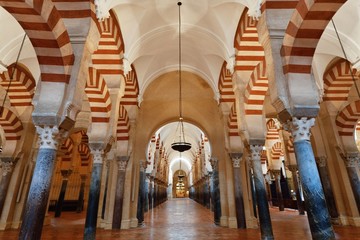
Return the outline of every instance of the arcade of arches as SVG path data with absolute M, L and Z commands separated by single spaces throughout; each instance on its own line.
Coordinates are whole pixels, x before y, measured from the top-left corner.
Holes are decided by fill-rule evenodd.
M 191 198 L 213 212 L 214 224 L 229 228 L 260 229 L 262 239 L 273 239 L 272 223 L 269 211 L 269 203 L 282 211 L 286 208 L 297 209 L 300 215 L 306 214 L 313 239 L 334 239 L 333 225 L 360 227 L 360 92 L 360 6 L 358 0 L 183 0 L 181 8 L 182 30 L 179 34 L 177 1 L 75 0 L 32 0 L 0 1 L 0 144 L 0 230 L 18 229 L 20 239 L 40 239 L 43 226 L 66 211 L 86 213 L 84 239 L 96 239 L 96 228 L 111 229 L 137 228 L 143 224 L 145 213 L 172 198 Z M 179 113 L 179 35 L 182 40 L 182 107 L 186 140 L 192 145 L 191 149 L 182 153 L 172 150 L 171 145 L 175 139 Z

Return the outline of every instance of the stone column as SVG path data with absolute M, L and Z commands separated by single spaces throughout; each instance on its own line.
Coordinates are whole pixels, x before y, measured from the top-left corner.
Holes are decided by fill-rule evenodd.
M 209 184 L 210 180 L 209 173 L 207 173 L 207 175 L 205 177 L 205 190 L 204 188 L 205 192 L 204 194 L 205 196 L 205 207 L 208 209 L 210 209 L 210 193 Z
M 232 153 L 230 155 L 232 162 L 233 166 L 234 178 L 235 198 L 236 212 L 237 223 L 237 227 L 242 229 L 246 229 L 246 221 L 244 208 L 244 204 L 242 186 L 242 179 L 240 165 L 242 158 L 242 153 Z
M 55 211 L 55 217 L 60 217 L 61 215 L 62 207 L 65 195 L 68 182 L 68 177 L 71 175 L 72 171 L 72 170 L 68 169 L 70 170 L 61 170 L 61 174 L 63 178 L 63 179 L 60 192 L 56 206 Z
M 354 196 L 359 213 L 360 211 L 360 181 L 358 176 L 357 169 L 356 169 L 360 162 L 360 158 L 359 153 L 347 153 L 346 156 L 343 156 L 350 182 Z
M 281 184 L 281 174 L 282 174 L 280 170 L 272 170 L 273 174 L 275 175 L 276 189 L 277 195 L 277 199 L 279 210 L 280 211 L 284 211 L 284 201 L 282 193 Z
M 256 191 L 256 199 L 257 203 L 261 234 L 261 239 L 267 240 L 274 239 L 273 235 L 272 226 L 269 210 L 268 202 L 265 188 L 264 179 L 262 171 L 261 160 L 261 153 L 263 146 L 263 142 L 260 144 L 251 144 L 250 147 L 252 166 L 253 167 L 254 183 Z
M 147 212 L 149 209 L 149 203 L 150 197 L 149 199 L 149 194 L 150 186 L 149 188 L 150 182 L 150 174 L 146 174 L 145 172 L 145 178 L 144 199 L 144 212 Z
M 2 173 L 0 183 L 0 217 L 4 206 L 7 194 L 8 189 L 12 175 L 12 172 L 15 165 L 17 161 L 13 158 L 11 157 L 2 157 L 0 160 L 0 165 L 2 168 Z
M 119 156 L 118 158 L 117 156 L 118 170 L 117 181 L 116 186 L 116 190 L 114 207 L 113 220 L 112 225 L 112 229 L 121 229 L 122 211 L 123 206 L 124 188 L 126 168 L 126 167 L 129 160 L 129 156 Z
M 146 174 L 145 176 L 146 163 L 144 160 L 140 160 L 140 164 L 139 187 L 138 199 L 137 212 L 138 225 L 141 226 L 143 225 L 144 217 L 144 199 L 145 193 L 144 189 L 145 181 Z
M 31 183 L 26 204 L 22 223 L 19 235 L 19 240 L 36 239 L 41 239 L 41 235 L 49 196 L 52 178 L 55 166 L 56 157 L 60 134 L 59 129 L 55 126 L 46 126 L 42 127 L 36 126 L 37 133 L 39 134 L 39 149 Z
M 87 175 L 80 175 L 81 179 L 81 182 L 79 194 L 77 205 L 77 209 L 76 212 L 79 213 L 83 211 L 84 202 L 84 198 L 85 186 Z
M 151 174 L 150 177 L 149 192 L 149 209 L 152 209 L 154 206 L 154 178 Z
M 324 192 L 327 205 L 329 213 L 331 217 L 333 223 L 337 223 L 338 221 L 338 217 L 339 217 L 336 206 L 335 200 L 332 189 L 329 175 L 326 164 L 327 164 L 326 157 L 324 156 L 320 156 L 322 157 L 315 157 L 315 158 L 318 168 Z
M 315 119 L 313 118 L 309 119 L 305 117 L 299 119 L 293 116 L 292 121 L 289 120 L 286 127 L 290 130 L 294 140 L 294 146 L 297 163 L 304 194 L 305 203 L 305 207 L 307 211 L 308 219 L 313 240 L 314 239 L 334 239 L 335 237 L 331 224 L 330 217 L 328 212 L 324 194 L 317 169 L 313 152 L 310 140 L 310 128 L 314 125 Z
M 100 192 L 101 182 L 101 176 L 103 164 L 103 152 L 102 147 L 92 146 L 90 145 L 91 152 L 93 157 L 93 164 L 90 183 L 90 187 L 88 201 L 84 233 L 84 240 L 96 240 L 96 233 L 97 219 L 99 203 Z
M 212 180 L 211 187 L 212 185 L 211 193 L 213 201 L 214 207 L 214 223 L 217 225 L 221 224 L 220 223 L 221 212 L 221 208 L 219 182 L 218 163 L 218 162 L 217 158 L 213 157 L 210 160 L 211 165 L 213 170 L 212 175 Z
M 299 215 L 305 215 L 304 205 L 302 200 L 301 197 L 299 185 L 298 175 L 297 171 L 298 171 L 297 165 L 289 165 L 288 168 L 292 173 L 292 178 L 295 190 L 297 202 L 298 212 L 299 210 Z

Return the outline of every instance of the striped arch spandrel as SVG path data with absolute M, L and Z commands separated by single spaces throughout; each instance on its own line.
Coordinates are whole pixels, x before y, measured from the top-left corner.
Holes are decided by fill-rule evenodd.
M 296 116 L 304 116 L 313 117 L 317 115 L 319 110 L 318 102 L 320 96 L 316 89 L 315 82 L 311 74 L 312 65 L 314 53 L 318 43 L 326 27 L 336 12 L 347 0 L 332 1 L 328 0 L 324 1 L 320 0 L 300 0 L 297 4 L 286 30 L 281 51 L 281 55 L 283 59 L 283 72 L 285 75 L 289 92 L 291 107 L 291 115 Z
M 357 124 L 360 119 L 360 100 L 357 100 L 350 103 L 341 110 L 338 114 L 335 121 L 337 128 L 338 135 L 342 143 L 343 151 L 348 152 L 358 152 L 358 150 L 355 138 L 355 133 Z

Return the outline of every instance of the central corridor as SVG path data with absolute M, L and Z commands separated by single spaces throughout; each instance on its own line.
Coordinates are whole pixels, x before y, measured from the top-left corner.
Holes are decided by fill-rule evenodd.
M 260 240 L 260 229 L 249 229 L 243 230 L 220 227 L 213 225 L 213 213 L 199 204 L 190 199 L 173 199 L 167 201 L 154 209 L 145 214 L 145 225 L 136 229 L 120 230 L 109 230 L 97 229 L 96 239 L 100 240 L 111 239 L 142 240 L 209 240 L 215 239 L 222 240 L 242 239 L 253 240 Z M 270 208 L 274 234 L 276 240 L 291 240 L 300 239 L 304 240 L 311 239 L 311 236 L 306 216 L 300 216 L 297 211 L 287 209 L 280 213 L 277 208 Z M 85 220 L 85 216 L 84 212 L 80 214 L 67 212 L 64 212 L 60 218 L 53 218 L 53 213 L 50 212 L 51 223 L 43 228 L 42 240 L 68 240 L 83 239 L 83 233 Z M 360 239 L 360 229 L 352 227 L 334 227 L 336 234 L 336 239 L 342 239 L 351 240 Z M 0 233 L 0 239 L 5 240 L 13 240 L 18 239 L 18 230 L 5 230 Z

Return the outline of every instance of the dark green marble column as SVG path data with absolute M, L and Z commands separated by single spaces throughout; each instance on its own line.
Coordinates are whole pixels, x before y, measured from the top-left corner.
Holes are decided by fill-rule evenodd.
M 274 239 L 272 228 L 272 226 L 269 209 L 268 202 L 262 170 L 261 161 L 261 153 L 263 146 L 264 141 L 260 141 L 256 145 L 257 141 L 253 141 L 256 143 L 250 145 L 251 159 L 252 166 L 253 170 L 254 183 L 256 192 L 256 198 L 258 209 L 258 215 L 260 223 L 261 239 L 265 240 L 269 240 Z
M 2 173 L 0 183 L 0 217 L 4 206 L 7 193 L 12 175 L 13 170 L 17 161 L 12 157 L 1 157 L 0 161 L 0 165 L 2 169 Z
M 310 140 L 310 128 L 314 125 L 315 119 L 313 118 L 307 119 L 309 118 L 304 117 L 300 119 L 293 117 L 292 121 L 288 121 L 287 128 L 290 130 L 294 140 L 294 148 L 301 182 L 303 188 L 305 203 L 305 208 L 307 212 L 309 224 L 313 240 L 335 239 L 335 236 L 332 227 L 326 203 L 325 198 L 315 160 Z
M 146 168 L 145 161 L 141 159 L 140 164 L 139 185 L 138 199 L 137 212 L 138 225 L 141 226 L 144 224 L 144 202 L 145 190 L 144 192 L 145 186 L 145 176 L 146 178 L 145 171 Z
M 212 175 L 212 181 L 211 186 L 212 184 L 212 190 L 211 195 L 213 196 L 214 210 L 214 222 L 216 225 L 220 225 L 221 211 L 221 201 L 220 196 L 219 181 L 218 162 L 217 158 L 213 157 L 210 160 L 211 165 L 213 170 Z
M 42 127 L 36 126 L 37 133 L 39 134 L 39 149 L 31 183 L 24 211 L 23 219 L 19 235 L 19 240 L 25 240 L 32 239 L 34 240 L 41 239 L 42 230 L 51 186 L 51 180 L 54 172 L 58 143 L 61 133 L 56 126 L 46 126 Z
M 60 192 L 57 203 L 55 209 L 55 217 L 60 217 L 61 215 L 63 203 L 65 196 L 67 186 L 68 182 L 68 177 L 71 175 L 72 171 L 72 170 L 68 169 L 70 170 L 61 170 L 61 174 L 63 178 L 63 179 Z
M 86 178 L 87 180 L 87 175 L 82 175 L 84 174 L 80 175 L 81 179 L 81 183 L 80 188 L 79 195 L 78 199 L 76 212 L 79 213 L 83 211 L 84 201 L 85 186 Z
M 359 166 L 360 158 L 359 153 L 357 152 L 355 153 L 346 153 L 346 156 L 343 156 L 343 157 L 347 171 L 349 178 L 351 186 L 356 203 L 359 213 L 360 211 L 360 180 L 358 175 L 357 166 Z
M 237 227 L 241 229 L 246 229 L 246 220 L 245 215 L 244 204 L 242 186 L 242 179 L 240 165 L 242 158 L 242 153 L 233 153 L 229 155 L 232 161 L 234 177 L 235 200 L 236 209 Z
M 289 169 L 292 173 L 292 178 L 295 190 L 296 195 L 297 205 L 299 213 L 299 215 L 304 215 L 305 213 L 304 205 L 301 197 L 299 183 L 298 179 L 298 175 L 297 171 L 298 171 L 297 165 L 289 165 L 288 167 Z
M 320 177 L 324 192 L 325 196 L 326 202 L 331 219 L 332 223 L 338 223 L 339 221 L 338 216 L 339 218 L 339 214 L 338 214 L 336 205 L 335 200 L 332 189 L 329 175 L 327 167 L 327 159 L 324 155 L 320 157 L 315 157 Z
M 123 204 L 124 190 L 125 177 L 126 167 L 129 160 L 129 156 L 119 156 L 118 158 L 117 156 L 118 171 L 115 196 L 114 211 L 113 216 L 112 229 L 120 229 L 121 227 L 122 213 Z
M 84 235 L 84 240 L 95 240 L 96 238 L 97 217 L 99 205 L 100 190 L 101 184 L 101 176 L 103 164 L 103 152 L 102 148 L 98 148 L 90 146 L 93 159 L 93 164 L 90 183 L 90 188 L 88 202 L 86 217 Z
M 282 193 L 281 184 L 281 170 L 272 170 L 273 173 L 275 177 L 276 189 L 277 195 L 277 199 L 279 210 L 280 211 L 284 211 L 285 207 L 284 205 L 284 201 Z

